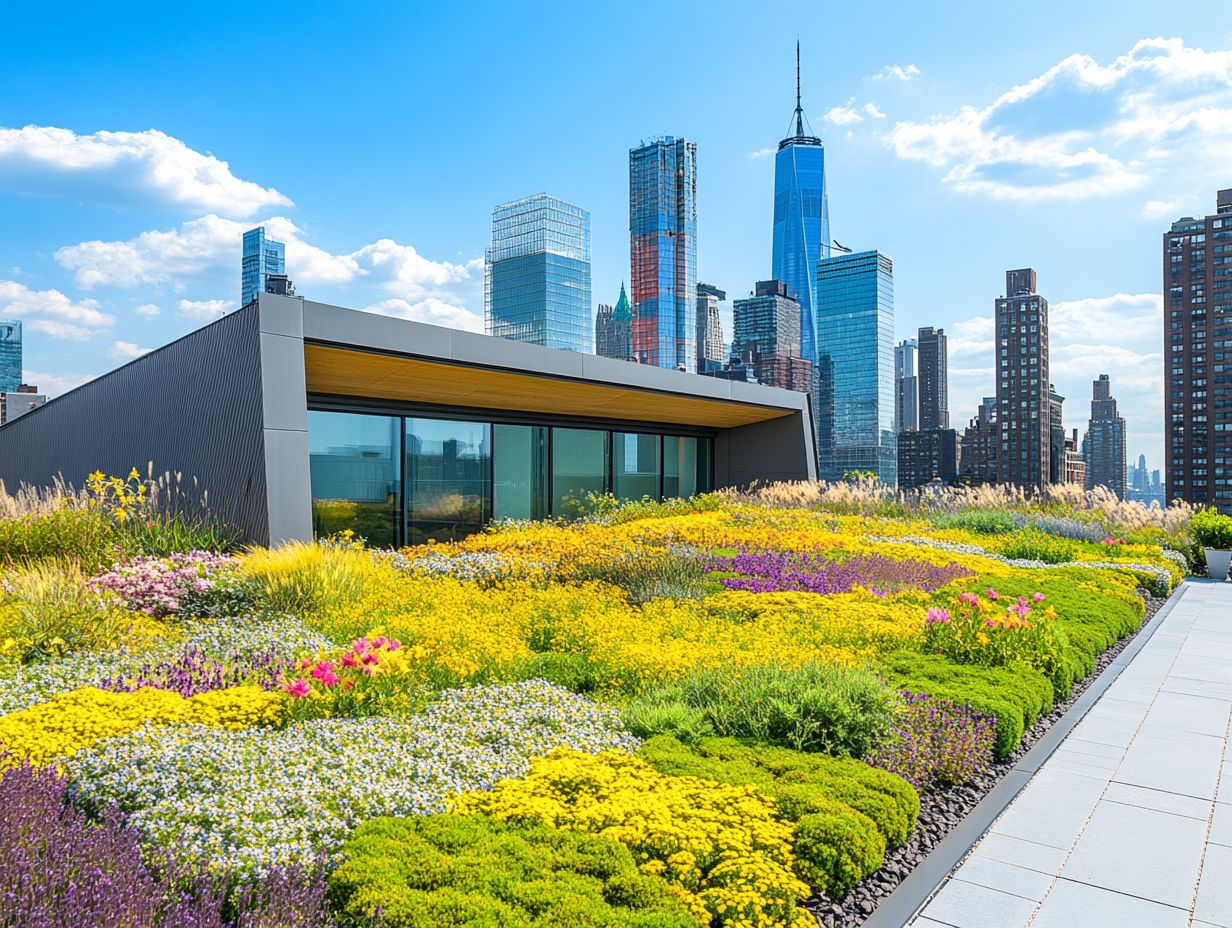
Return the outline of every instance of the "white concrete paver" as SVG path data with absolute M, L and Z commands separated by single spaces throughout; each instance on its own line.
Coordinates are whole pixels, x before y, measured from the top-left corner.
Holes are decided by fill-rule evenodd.
M 1232 928 L 1232 596 L 1232 583 L 1189 582 L 1154 634 L 910 924 L 911 928 L 1068 928 L 1079 925 L 1089 928 Z

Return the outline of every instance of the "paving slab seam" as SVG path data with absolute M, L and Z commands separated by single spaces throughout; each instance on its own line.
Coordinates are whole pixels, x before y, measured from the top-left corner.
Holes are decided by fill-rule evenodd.
M 1227 762 L 1228 752 L 1225 748 L 1219 763 L 1216 779 L 1216 788 L 1212 796 L 1206 830 L 1204 834 L 1203 851 L 1193 889 L 1189 913 L 1191 921 L 1195 918 L 1199 900 L 1199 894 L 1206 862 L 1207 850 L 1211 844 L 1211 836 L 1217 811 L 1216 807 L 1221 795 L 1219 785 L 1222 781 Z M 1224 733 L 1224 742 L 1226 746 L 1232 734 L 1232 714 L 1230 714 Z
M 1101 802 L 1107 794 L 1108 788 L 1115 781 L 1116 775 L 1130 749 L 1146 722 L 1162 688 L 1168 677 L 1168 672 L 1175 664 L 1189 636 L 1187 629 L 1166 669 L 1160 675 L 1153 694 L 1143 710 L 1137 725 L 1127 739 L 1114 768 L 1107 776 L 1103 788 L 1076 832 L 1068 848 L 1047 889 L 1037 901 L 1034 909 L 1026 923 L 1025 928 L 1031 928 L 1055 887 L 1064 879 L 1061 875 L 1065 870 Z M 1111 691 L 1117 683 L 1114 679 L 1105 692 Z M 1098 889 L 1114 892 L 1119 892 L 1099 885 Z M 1067 879 L 1068 882 L 1083 883 L 1079 880 Z M 1182 598 L 1188 591 L 1187 587 L 1182 594 Z M 1192 913 L 1192 898 L 1189 912 Z M 1127 896 L 1132 894 L 1120 893 Z
M 863 924 L 863 928 L 902 928 L 919 916 L 938 924 L 948 924 L 922 914 L 927 906 L 1012 802 L 1069 734 L 1099 701 L 1125 669 L 1149 642 L 1176 606 L 1192 587 L 1185 581 L 1179 585 L 1152 619 L 1138 631 L 1137 635 L 1027 753 L 1001 778 L 977 805 L 879 905 Z

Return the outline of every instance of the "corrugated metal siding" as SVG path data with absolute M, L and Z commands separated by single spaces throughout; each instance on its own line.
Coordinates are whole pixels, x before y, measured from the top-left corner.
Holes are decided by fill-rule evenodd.
M 189 487 L 194 476 L 202 490 L 208 490 L 210 509 L 242 528 L 250 541 L 262 541 L 269 537 L 263 449 L 263 417 L 257 308 L 254 304 L 97 379 L 0 428 L 0 477 L 11 492 L 21 484 L 46 485 L 58 474 L 78 486 L 92 470 L 124 475 L 134 466 L 144 474 L 151 460 L 156 472 L 180 472 Z

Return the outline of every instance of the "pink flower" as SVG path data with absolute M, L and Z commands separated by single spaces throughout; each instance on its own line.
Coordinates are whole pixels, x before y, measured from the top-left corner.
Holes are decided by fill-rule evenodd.
M 296 678 L 289 683 L 284 684 L 283 688 L 291 697 L 296 698 L 306 697 L 311 691 L 311 687 L 307 680 L 300 678 Z
M 965 592 L 960 594 L 959 599 L 962 603 L 972 606 L 978 606 L 980 600 L 978 594 L 970 592 Z
M 933 607 L 928 610 L 926 616 L 926 624 L 944 624 L 951 622 L 951 617 L 946 609 Z
M 1033 602 L 1038 603 L 1042 602 L 1046 599 L 1045 594 L 1037 591 L 1033 594 L 1032 599 Z
M 402 646 L 400 642 L 389 638 L 387 648 L 390 651 L 394 651 L 399 650 Z
M 986 590 L 986 594 L 991 600 L 995 600 L 999 599 L 999 593 L 994 589 L 990 587 Z
M 347 653 L 342 657 L 341 662 L 344 667 L 352 668 L 359 666 L 359 661 L 356 652 L 352 651 Z
M 333 666 L 332 662 L 323 660 L 317 663 L 311 670 L 311 675 L 315 678 L 323 682 L 328 677 L 334 676 Z
M 995 628 L 998 624 L 994 618 L 988 618 L 985 623 L 987 627 Z
M 314 676 L 327 688 L 332 688 L 338 684 L 339 679 L 332 669 L 328 669 L 319 674 L 314 671 Z

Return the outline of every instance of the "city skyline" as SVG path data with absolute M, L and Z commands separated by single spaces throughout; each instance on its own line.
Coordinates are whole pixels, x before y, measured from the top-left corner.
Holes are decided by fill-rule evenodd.
M 586 136 L 533 119 L 546 65 L 534 62 L 496 87 L 483 51 L 521 30 L 544 30 L 568 61 L 582 61 L 619 42 L 639 60 L 659 54 L 667 39 L 633 30 L 637 8 L 554 21 L 545 10 L 521 25 L 497 10 L 464 27 L 445 11 L 387 11 L 380 26 L 321 22 L 325 14 L 308 10 L 287 23 L 285 39 L 311 55 L 323 28 L 338 47 L 338 63 L 280 91 L 280 112 L 294 131 L 270 131 L 268 117 L 231 106 L 241 75 L 194 76 L 182 62 L 224 40 L 229 13 L 220 8 L 186 35 L 173 16 L 153 23 L 81 7 L 56 31 L 23 10 L 5 10 L 0 71 L 11 91 L 0 117 L 0 205 L 13 220 L 0 231 L 0 317 L 26 320 L 26 378 L 54 395 L 234 308 L 241 233 L 260 224 L 287 246 L 288 271 L 306 296 L 481 331 L 483 263 L 491 206 L 528 190 L 549 189 L 593 212 L 595 301 L 608 303 L 628 276 L 626 154 L 642 138 L 663 130 L 699 142 L 698 277 L 740 297 L 770 275 L 775 145 L 782 138 L 795 78 L 795 34 L 803 45 L 803 96 L 826 151 L 832 236 L 858 250 L 876 247 L 895 257 L 898 340 L 929 324 L 950 335 L 950 411 L 955 424 L 968 421 L 992 385 L 991 298 L 1004 267 L 1035 266 L 1048 282 L 1053 325 L 1053 380 L 1062 395 L 1084 397 L 1095 374 L 1114 371 L 1131 455 L 1162 466 L 1163 399 L 1157 237 L 1175 218 L 1208 213 L 1210 192 L 1232 184 L 1210 157 L 1226 134 L 1189 118 L 1196 107 L 1216 116 L 1232 110 L 1227 73 L 1232 34 L 1206 30 L 1214 4 L 1167 11 L 1131 4 L 1117 22 L 1065 6 L 1066 36 L 1018 35 L 1011 56 L 930 30 L 922 10 L 895 9 L 895 34 L 872 29 L 847 11 L 787 14 L 787 7 L 719 18 L 686 3 L 696 38 L 717 51 L 747 43 L 761 52 L 733 75 L 715 59 L 691 82 L 667 83 L 632 69 L 618 82 L 590 73 L 559 89 L 564 106 L 583 100 L 602 115 Z M 100 33 L 151 52 L 141 79 L 123 75 L 119 60 L 81 54 Z M 349 78 L 380 82 L 382 115 L 334 87 L 343 65 Z M 397 73 L 374 73 L 370 51 L 395 38 L 414 47 Z M 1000 18 L 973 5 L 961 14 L 977 35 L 996 36 Z M 409 145 L 430 126 L 450 136 L 449 146 Z M 486 120 L 459 105 L 483 86 Z M 1166 128 L 1161 146 L 1141 142 L 1149 126 Z M 1094 212 L 1116 219 L 1095 235 L 1089 221 Z M 429 48 L 425 34 L 454 37 Z

